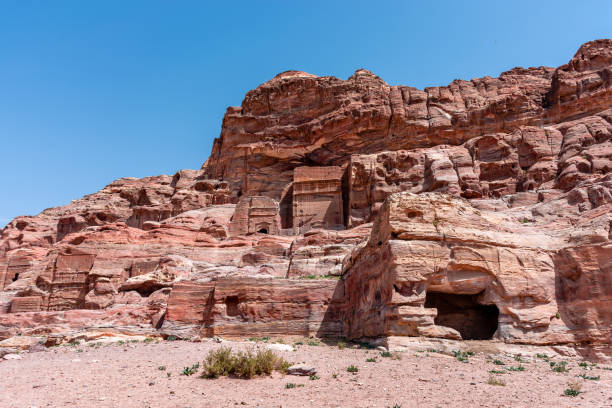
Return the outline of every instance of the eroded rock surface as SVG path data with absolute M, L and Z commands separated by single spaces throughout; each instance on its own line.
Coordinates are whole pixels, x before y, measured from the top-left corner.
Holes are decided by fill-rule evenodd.
M 495 78 L 485 77 L 422 90 L 404 86 L 390 86 L 369 71 L 359 70 L 346 80 L 290 70 L 248 92 L 241 106 L 228 108 L 210 157 L 200 170 L 182 170 L 172 176 L 119 179 L 98 192 L 33 216 L 16 217 L 0 233 L 0 340 L 22 334 L 36 337 L 112 326 L 119 333 L 155 332 L 179 337 L 220 336 L 305 335 L 358 337 L 419 336 L 451 338 L 495 338 L 510 342 L 588 346 L 604 359 L 612 337 L 612 257 L 610 239 L 612 192 L 612 40 L 598 40 L 584 44 L 567 64 L 557 68 L 515 68 Z

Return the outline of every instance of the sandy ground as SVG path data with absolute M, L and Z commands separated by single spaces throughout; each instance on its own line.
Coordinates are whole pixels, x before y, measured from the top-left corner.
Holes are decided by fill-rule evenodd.
M 202 361 L 207 352 L 222 345 L 212 341 L 197 343 L 181 341 L 161 341 L 157 343 L 115 343 L 96 346 L 84 344 L 56 347 L 40 352 L 22 354 L 20 360 L 0 360 L 0 407 L 225 407 L 236 406 L 259 407 L 438 407 L 612 407 L 612 371 L 598 366 L 588 370 L 578 366 L 579 360 L 566 359 L 570 373 L 555 373 L 547 362 L 536 358 L 520 363 L 526 371 L 495 374 L 496 378 L 505 381 L 506 386 L 488 385 L 489 371 L 520 365 L 512 356 L 492 356 L 505 362 L 505 366 L 495 365 L 487 354 L 477 353 L 464 363 L 451 356 L 432 352 L 398 353 L 402 359 L 384 358 L 378 350 L 344 348 L 327 345 L 298 345 L 295 351 L 277 352 L 292 362 L 304 362 L 317 368 L 320 379 L 277 374 L 248 380 L 229 378 L 210 380 L 199 378 L 199 374 L 186 376 L 180 374 L 184 367 Z M 575 398 L 562 395 L 568 383 L 578 380 L 582 385 L 582 393 Z M 236 350 L 254 346 L 243 343 L 227 342 Z M 576 378 L 578 374 L 601 377 L 598 381 Z M 360 370 L 354 374 L 346 371 L 351 364 Z M 288 383 L 296 384 L 295 388 L 285 388 Z M 365 362 L 369 358 L 376 358 L 376 362 Z

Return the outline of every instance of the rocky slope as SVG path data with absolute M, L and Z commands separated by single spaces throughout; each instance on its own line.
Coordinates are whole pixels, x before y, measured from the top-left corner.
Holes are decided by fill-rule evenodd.
M 537 344 L 572 344 L 601 358 L 612 357 L 612 246 L 610 242 L 612 216 L 612 40 L 599 40 L 584 44 L 567 64 L 557 68 L 515 68 L 495 78 L 486 77 L 423 90 L 402 86 L 390 86 L 374 74 L 362 69 L 346 80 L 291 71 L 280 74 L 247 94 L 240 107 L 229 107 L 211 155 L 200 170 L 183 170 L 172 176 L 119 179 L 98 192 L 34 216 L 17 217 L 4 228 L 0 237 L 0 339 L 19 334 L 46 335 L 111 327 L 118 332 L 154 332 L 185 337 L 284 334 L 359 337 L 421 336 L 488 339 Z

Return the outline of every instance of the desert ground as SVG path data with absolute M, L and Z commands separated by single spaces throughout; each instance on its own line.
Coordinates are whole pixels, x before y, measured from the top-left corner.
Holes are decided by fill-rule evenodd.
M 430 348 L 385 354 L 379 349 L 351 344 L 346 345 L 312 339 L 291 339 L 244 341 L 211 340 L 200 342 L 149 340 L 132 340 L 76 342 L 39 351 L 19 354 L 20 359 L 0 360 L 0 407 L 20 407 L 225 407 L 236 406 L 259 407 L 530 407 L 597 407 L 612 406 L 612 373 L 610 365 L 590 363 L 577 358 L 540 356 L 483 352 L 477 343 L 463 342 L 462 351 L 476 350 L 473 355 L 464 355 L 465 360 Z M 236 378 L 202 379 L 202 361 L 208 352 L 222 346 L 230 346 L 234 350 L 270 347 L 292 363 L 304 363 L 317 369 L 316 377 L 285 375 L 280 373 L 248 380 Z M 579 383 L 580 393 L 575 397 L 563 395 L 569 383 Z M 554 372 L 549 363 L 565 361 L 569 372 Z M 182 375 L 182 370 L 199 362 L 200 366 L 194 375 Z M 359 369 L 354 373 L 346 371 L 351 364 Z M 506 385 L 489 384 L 491 378 Z

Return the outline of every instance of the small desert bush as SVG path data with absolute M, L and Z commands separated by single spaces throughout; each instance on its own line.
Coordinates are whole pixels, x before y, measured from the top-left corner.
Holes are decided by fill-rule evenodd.
M 469 356 L 473 356 L 475 354 L 474 353 L 469 351 L 467 352 L 463 352 L 459 350 L 453 350 L 452 352 L 454 357 L 459 361 L 463 362 L 467 362 Z
M 387 351 L 383 351 L 382 353 L 381 351 L 381 357 L 392 357 L 392 353 L 391 353 Z
M 359 371 L 359 370 L 356 366 L 352 365 L 348 367 L 347 366 L 347 371 L 351 373 L 355 373 Z
M 272 350 L 263 350 L 240 352 L 233 353 L 230 347 L 222 347 L 218 349 L 210 351 L 203 362 L 203 378 L 217 378 L 221 376 L 236 376 L 246 378 L 251 378 L 257 375 L 270 374 L 274 371 L 280 371 L 284 373 L 291 364 L 281 357 L 276 355 Z
M 340 341 L 337 342 L 337 345 L 338 349 L 342 350 L 342 349 L 346 348 L 347 344 L 345 341 L 340 340 Z
M 580 362 L 578 365 L 586 370 L 590 370 L 594 368 L 597 368 L 597 364 L 596 363 Z
M 525 371 L 525 367 L 521 365 L 517 365 L 519 366 L 514 367 L 512 366 L 504 368 L 509 371 Z
M 564 395 L 575 397 L 581 393 L 582 384 L 578 382 L 570 382 L 572 383 L 568 383 L 568 387 L 564 391 Z
M 583 374 L 578 375 L 576 376 L 584 379 L 587 380 L 599 381 L 600 380 L 600 376 L 590 376 Z
M 181 375 L 190 376 L 196 373 L 200 365 L 199 363 L 196 363 L 190 367 L 184 367 L 184 368 L 181 373 Z
M 502 361 L 498 359 L 494 359 L 493 362 L 493 364 L 498 365 L 504 365 L 506 364 Z
M 365 362 L 376 362 L 376 358 L 369 358 L 365 360 L 367 361 Z
M 556 372 L 560 372 L 561 373 L 570 371 L 569 370 L 569 368 L 567 368 L 567 363 L 566 361 L 562 361 L 558 363 L 552 362 L 550 362 L 551 369 Z
M 502 380 L 495 377 L 491 375 L 488 379 L 487 384 L 492 385 L 500 386 L 504 386 L 506 385 L 505 381 Z

